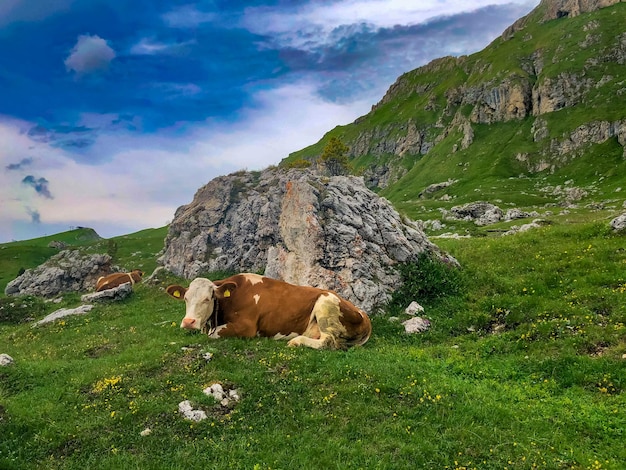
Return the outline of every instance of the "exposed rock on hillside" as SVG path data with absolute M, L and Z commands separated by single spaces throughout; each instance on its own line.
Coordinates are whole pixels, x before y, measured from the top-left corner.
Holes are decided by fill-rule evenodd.
M 77 250 L 65 250 L 52 257 L 43 264 L 33 269 L 29 269 L 8 284 L 5 290 L 5 295 L 36 295 L 46 297 L 51 297 L 63 292 L 92 290 L 98 277 L 112 274 L 111 257 L 105 254 L 86 255 Z
M 222 271 L 264 271 L 266 275 L 293 283 L 311 285 L 334 290 L 364 309 L 385 301 L 401 279 L 392 267 L 424 251 L 440 253 L 414 222 L 403 219 L 388 202 L 366 188 L 361 178 L 340 176 L 327 178 L 310 171 L 269 169 L 258 173 L 242 172 L 214 179 L 197 192 L 192 203 L 178 209 L 169 230 L 161 263 L 175 274 L 190 278 L 209 272 Z

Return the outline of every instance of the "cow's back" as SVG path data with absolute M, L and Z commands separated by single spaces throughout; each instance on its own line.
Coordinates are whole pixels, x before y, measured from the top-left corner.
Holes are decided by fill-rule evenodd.
M 237 286 L 232 294 L 227 297 L 220 299 L 219 304 L 224 316 L 224 321 L 239 321 L 242 317 L 248 320 L 254 319 L 260 336 L 288 335 L 292 333 L 302 334 L 308 326 L 313 308 L 317 299 L 324 291 L 312 287 L 291 285 L 285 282 L 254 274 L 239 274 L 213 283 L 218 286 L 231 282 Z

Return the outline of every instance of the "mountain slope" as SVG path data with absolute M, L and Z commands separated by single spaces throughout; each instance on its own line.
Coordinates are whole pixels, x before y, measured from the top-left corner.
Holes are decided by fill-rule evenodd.
M 413 217 L 424 216 L 424 208 L 443 207 L 479 199 L 497 199 L 512 205 L 556 204 L 561 200 L 545 188 L 569 183 L 586 188 L 585 192 L 595 201 L 609 200 L 626 181 L 626 67 L 626 3 L 608 0 L 568 1 L 544 0 L 533 12 L 519 20 L 483 50 L 469 56 L 441 58 L 399 77 L 379 103 L 352 124 L 338 127 L 327 133 L 318 143 L 290 155 L 282 164 L 304 159 L 315 160 L 331 137 L 337 137 L 350 147 L 349 156 L 355 172 L 363 175 L 368 185 L 379 190 L 397 206 Z M 425 200 L 424 191 L 428 186 L 450 180 L 455 182 Z

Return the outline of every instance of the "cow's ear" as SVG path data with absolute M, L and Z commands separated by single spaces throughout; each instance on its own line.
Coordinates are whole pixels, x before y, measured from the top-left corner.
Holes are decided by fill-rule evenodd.
M 171 285 L 166 288 L 166 292 L 171 296 L 179 300 L 183 300 L 185 294 L 187 290 L 187 289 L 181 286 L 177 285 Z
M 237 287 L 236 283 L 232 282 L 225 282 L 215 289 L 215 293 L 216 297 L 220 299 L 227 298 L 233 295 L 234 292 Z

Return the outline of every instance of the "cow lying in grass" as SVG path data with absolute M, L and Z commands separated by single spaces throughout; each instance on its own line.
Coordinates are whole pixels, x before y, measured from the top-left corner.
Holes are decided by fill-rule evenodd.
M 226 279 L 213 281 L 203 278 L 195 278 L 187 288 L 177 285 L 168 286 L 166 292 L 173 297 L 186 302 L 186 312 L 180 327 L 191 330 L 200 330 L 211 338 L 234 337 L 269 337 L 289 340 L 288 346 L 306 346 L 317 349 L 341 349 L 364 344 L 371 336 L 371 323 L 369 317 L 351 303 L 331 291 L 310 287 L 292 285 L 285 282 L 253 274 L 238 274 Z
M 105 276 L 99 278 L 96 283 L 96 292 L 114 288 L 118 286 L 129 282 L 133 285 L 138 282 L 140 282 L 144 273 L 140 270 L 134 270 L 129 273 L 115 273 Z

